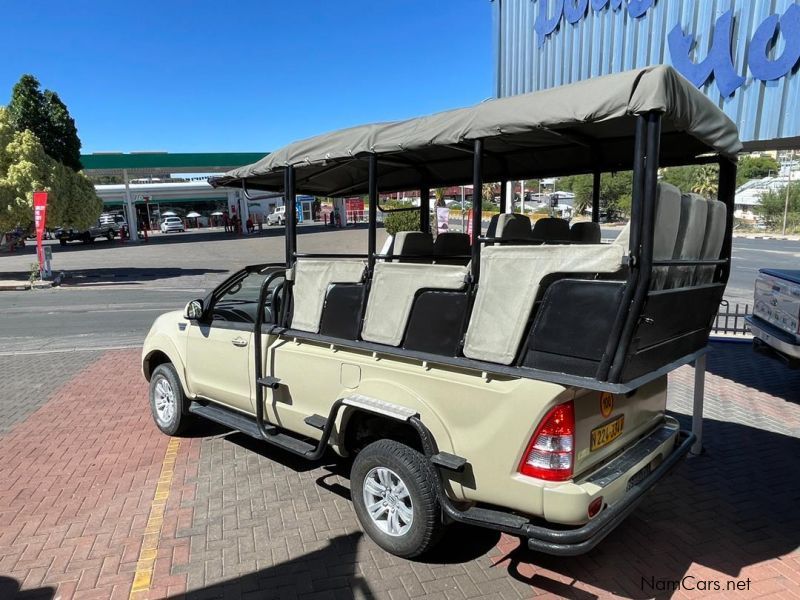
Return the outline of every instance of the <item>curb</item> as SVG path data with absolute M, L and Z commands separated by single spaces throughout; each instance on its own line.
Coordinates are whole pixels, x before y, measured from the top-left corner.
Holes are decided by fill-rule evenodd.
M 31 283 L 27 281 L 0 281 L 0 291 L 18 291 L 27 290 L 31 289 Z

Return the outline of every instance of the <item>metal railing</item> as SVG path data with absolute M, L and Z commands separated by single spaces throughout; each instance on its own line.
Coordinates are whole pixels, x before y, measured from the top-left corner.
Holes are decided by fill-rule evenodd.
M 732 305 L 727 300 L 723 300 L 720 305 L 720 309 L 714 321 L 712 329 L 712 334 L 736 335 L 749 335 L 750 331 L 747 323 L 745 317 L 751 315 L 751 307 L 748 303 L 743 305 L 738 303 Z

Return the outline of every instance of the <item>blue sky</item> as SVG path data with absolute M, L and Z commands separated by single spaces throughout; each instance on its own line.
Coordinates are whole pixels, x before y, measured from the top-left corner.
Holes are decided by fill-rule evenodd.
M 271 150 L 296 139 L 359 123 L 404 118 L 478 102 L 492 95 L 491 1 L 487 0 L 216 0 L 64 1 L 6 0 L 0 35 L 0 103 L 7 103 L 13 85 L 23 73 L 33 73 L 44 87 L 58 91 L 76 120 L 85 152 L 101 151 L 162 150 L 177 152 Z

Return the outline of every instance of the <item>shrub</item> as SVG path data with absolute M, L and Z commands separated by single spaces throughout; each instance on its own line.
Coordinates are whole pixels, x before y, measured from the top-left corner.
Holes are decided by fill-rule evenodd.
M 420 231 L 420 213 L 418 209 L 411 211 L 393 212 L 387 214 L 384 219 L 384 226 L 388 234 L 392 236 L 401 231 Z

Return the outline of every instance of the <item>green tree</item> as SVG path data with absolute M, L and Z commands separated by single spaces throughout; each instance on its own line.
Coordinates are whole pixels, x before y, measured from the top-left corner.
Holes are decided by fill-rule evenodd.
M 82 167 L 80 160 L 81 143 L 77 131 L 74 120 L 71 116 L 66 106 L 55 92 L 46 89 L 44 93 L 45 106 L 50 128 L 50 150 L 48 154 L 74 171 L 79 171 Z
M 745 156 L 739 159 L 737 173 L 737 186 L 740 186 L 749 180 L 763 178 L 772 174 L 777 175 L 780 169 L 780 165 L 775 159 L 768 156 Z
M 446 188 L 442 187 L 434 188 L 435 204 L 436 207 L 443 207 L 446 205 L 444 200 L 445 196 Z
M 695 184 L 697 179 L 697 174 L 700 168 L 697 166 L 685 166 L 681 167 L 671 167 L 663 169 L 661 175 L 662 181 L 669 183 L 677 187 L 684 192 L 691 191 Z
M 608 220 L 614 220 L 622 214 L 628 214 L 630 207 L 630 197 L 632 189 L 632 172 L 626 171 L 617 173 L 605 173 L 601 175 L 600 190 L 600 211 L 606 213 Z M 582 212 L 592 207 L 593 191 L 593 175 L 581 175 L 562 178 L 559 182 L 559 187 L 564 190 L 571 191 L 576 195 L 573 204 L 576 212 Z M 627 197 L 627 208 L 620 202 Z
M 775 230 L 782 230 L 784 213 L 786 205 L 786 188 L 768 191 L 761 195 L 760 204 L 755 207 L 756 212 L 763 218 L 768 228 Z M 787 220 L 787 232 L 800 230 L 800 183 L 795 182 L 789 185 L 789 198 Z
M 0 231 L 5 231 L 17 226 L 28 227 L 33 223 L 32 195 L 35 190 L 49 191 L 47 223 L 53 225 L 69 226 L 81 229 L 88 227 L 99 215 L 102 209 L 102 201 L 97 197 L 92 184 L 84 175 L 73 170 L 48 156 L 36 136 L 29 130 L 17 131 L 11 121 L 10 112 L 4 107 L 0 107 Z
M 718 191 L 719 168 L 717 166 L 705 165 L 696 170 L 692 186 L 690 189 L 693 193 L 699 194 L 708 199 L 713 199 L 717 197 Z M 684 187 L 681 191 L 686 191 Z
M 39 81 L 31 75 L 23 75 L 13 89 L 8 108 L 11 121 L 17 131 L 30 130 L 39 141 L 47 155 L 76 171 L 81 169 L 80 152 L 81 145 L 74 122 L 66 106 L 55 92 L 49 90 L 41 91 Z

